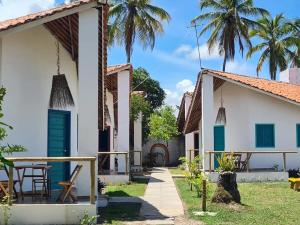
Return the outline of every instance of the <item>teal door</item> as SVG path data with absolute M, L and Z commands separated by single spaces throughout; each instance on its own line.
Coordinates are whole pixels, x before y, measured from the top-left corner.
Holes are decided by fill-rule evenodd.
M 225 129 L 223 125 L 219 125 L 221 126 L 215 126 L 214 129 L 214 151 L 224 151 L 225 149 Z M 215 154 L 214 161 L 214 167 L 216 170 L 219 166 L 217 159 L 217 157 L 219 157 L 222 155 L 220 154 Z
M 70 112 L 66 111 L 50 110 L 48 112 L 48 157 L 66 157 L 70 156 Z M 70 164 L 71 163 L 67 162 L 57 163 L 47 163 L 52 166 L 49 172 L 49 177 L 51 180 L 51 187 L 54 191 L 54 189 L 59 189 L 58 182 L 68 180 L 70 175 Z

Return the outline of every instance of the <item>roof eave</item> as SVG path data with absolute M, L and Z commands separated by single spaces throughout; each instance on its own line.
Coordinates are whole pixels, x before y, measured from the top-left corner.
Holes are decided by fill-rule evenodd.
M 83 4 L 82 4 L 69 9 L 64 10 L 60 12 L 56 12 L 52 15 L 46 15 L 43 17 L 26 22 L 22 24 L 18 24 L 14 26 L 8 27 L 8 28 L 1 31 L 0 32 L 0 37 L 2 37 L 8 34 L 14 33 L 15 32 L 24 30 L 50 22 L 63 17 L 71 15 L 77 13 L 99 6 L 99 2 L 95 1 L 92 2 Z M 100 4 L 102 4 L 101 1 Z

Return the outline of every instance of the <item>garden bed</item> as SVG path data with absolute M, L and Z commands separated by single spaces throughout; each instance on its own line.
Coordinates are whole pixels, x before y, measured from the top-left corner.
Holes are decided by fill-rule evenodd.
M 300 193 L 294 191 L 289 188 L 289 182 L 259 183 L 249 183 L 237 184 L 242 198 L 242 204 L 216 204 L 210 202 L 213 192 L 216 188 L 215 184 L 211 184 L 208 193 L 207 210 L 213 212 L 217 212 L 217 216 L 207 216 L 201 217 L 192 215 L 194 211 L 201 211 L 200 206 L 201 199 L 197 197 L 197 193 L 195 191 L 191 192 L 190 187 L 184 179 L 175 179 L 176 186 L 182 199 L 189 217 L 205 222 L 205 224 L 225 224 L 227 225 L 232 224 L 236 225 L 239 224 L 243 225 L 252 224 L 262 224 L 266 225 L 281 224 L 291 225 L 299 223 L 298 218 L 299 218 L 300 200 L 299 202 Z

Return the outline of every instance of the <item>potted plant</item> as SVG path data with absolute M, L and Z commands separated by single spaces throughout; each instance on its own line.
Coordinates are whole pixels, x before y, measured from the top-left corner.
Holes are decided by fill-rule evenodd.
M 219 166 L 217 170 L 218 174 L 219 172 L 217 184 L 217 188 L 212 198 L 212 202 L 221 203 L 229 203 L 233 201 L 237 203 L 241 203 L 240 193 L 239 193 L 236 179 L 235 164 L 235 158 L 233 154 L 226 154 L 224 153 L 219 157 L 217 159 Z

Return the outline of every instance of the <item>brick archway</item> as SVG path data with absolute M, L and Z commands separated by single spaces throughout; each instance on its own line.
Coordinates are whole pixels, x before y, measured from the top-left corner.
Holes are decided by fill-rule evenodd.
M 167 146 L 161 143 L 155 143 L 157 144 L 153 144 L 151 147 L 150 151 L 150 155 L 152 155 L 155 148 L 162 148 L 164 150 L 165 154 L 165 165 L 168 165 L 169 163 L 169 151 Z

